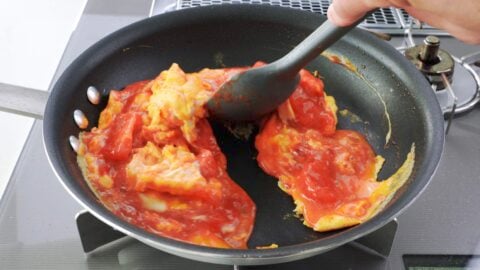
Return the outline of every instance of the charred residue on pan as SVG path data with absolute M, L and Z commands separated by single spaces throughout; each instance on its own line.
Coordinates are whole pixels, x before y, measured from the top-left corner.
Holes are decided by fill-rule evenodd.
M 213 60 L 215 64 L 216 67 L 225 68 L 227 67 L 224 62 L 224 58 L 225 56 L 222 52 L 218 52 L 213 55 Z
M 137 48 L 144 49 L 153 49 L 154 47 L 155 46 L 144 44 L 140 45 L 139 45 L 132 47 L 126 47 L 122 49 L 123 54 L 124 53 L 134 49 L 139 49 Z
M 250 137 L 254 132 L 255 128 L 255 124 L 252 122 L 223 122 L 223 126 L 236 138 L 240 140 L 247 141 L 248 141 Z
M 362 122 L 366 124 L 369 122 L 365 122 L 356 114 L 347 109 L 342 109 L 338 111 L 338 114 L 345 118 L 346 118 L 352 123 L 357 123 Z

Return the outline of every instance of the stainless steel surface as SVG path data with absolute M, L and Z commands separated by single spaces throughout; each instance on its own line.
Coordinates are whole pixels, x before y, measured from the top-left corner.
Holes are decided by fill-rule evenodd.
M 36 121 L 4 196 L 0 201 L 0 269 L 170 269 L 179 269 L 184 260 L 158 251 L 131 239 L 120 240 L 91 255 L 85 256 L 75 223 L 75 215 L 83 209 L 67 193 L 56 178 L 46 158 L 42 143 L 42 122 Z M 439 169 L 424 193 L 398 219 L 398 228 L 391 252 L 387 259 L 358 252 L 357 248 L 350 245 L 327 253 L 328 257 L 316 257 L 311 260 L 292 263 L 280 269 L 315 269 L 321 265 L 323 269 L 403 269 L 402 256 L 406 254 L 480 254 L 480 231 L 478 227 L 480 220 L 477 209 L 480 204 L 480 128 L 480 106 L 453 120 L 450 132 L 446 138 L 445 149 Z M 59 73 L 82 51 L 105 34 L 148 15 L 151 1 L 91 0 L 69 44 L 59 68 Z M 480 51 L 480 47 L 466 45 L 450 38 L 442 38 L 442 47 L 458 57 Z M 233 269 L 231 267 L 192 262 L 183 269 Z M 390 44 L 401 47 L 404 38 L 394 38 Z M 423 39 L 418 39 L 414 42 L 419 43 Z
M 471 63 L 477 66 L 480 66 L 480 52 L 476 52 L 462 57 L 461 60 L 463 62 Z
M 448 118 L 445 130 L 445 134 L 448 134 L 453 120 L 455 116 L 457 106 L 458 98 L 455 94 L 452 88 L 450 83 L 449 78 L 447 78 L 445 74 L 442 74 L 442 78 L 446 87 L 447 91 L 452 98 L 453 100 L 452 108 L 448 117 Z
M 80 129 L 84 129 L 88 127 L 89 122 L 84 113 L 80 110 L 76 109 L 73 113 L 73 118 L 75 122 Z
M 114 244 L 113 242 L 119 239 L 126 237 L 126 235 L 112 228 L 96 218 L 86 210 L 84 210 L 77 214 L 75 218 L 79 235 L 80 240 L 82 244 L 83 250 L 86 253 L 92 252 L 100 247 L 110 244 Z
M 458 57 L 453 57 L 455 64 L 455 71 L 449 83 L 451 89 L 446 89 L 442 91 L 437 91 L 436 93 L 439 100 L 442 105 L 442 110 L 446 115 L 453 114 L 452 111 L 459 113 L 463 113 L 472 109 L 478 102 L 480 98 L 480 81 L 478 78 L 478 68 L 476 72 L 474 67 L 467 63 L 462 63 Z
M 88 99 L 92 104 L 97 105 L 101 102 L 100 101 L 101 96 L 98 90 L 93 86 L 89 86 L 87 90 L 87 97 Z
M 425 62 L 429 63 L 433 63 L 437 61 L 438 59 L 438 52 L 440 45 L 440 41 L 438 37 L 434 36 L 427 36 L 424 41 L 425 46 L 421 53 L 420 54 L 420 59 Z
M 79 141 L 75 136 L 71 135 L 70 137 L 69 135 L 69 143 L 72 148 L 75 152 L 78 152 L 79 146 Z
M 43 114 L 48 96 L 48 92 L 24 87 L 1 83 L 0 84 L 0 111 L 9 112 L 22 115 L 39 119 L 43 119 Z
M 472 78 L 473 79 L 467 80 L 477 87 L 472 89 L 475 91 L 471 97 L 466 103 L 462 105 L 459 111 L 463 112 L 468 111 L 478 104 L 480 101 L 480 51 L 472 53 L 462 56 L 457 62 L 461 64 L 469 73 Z

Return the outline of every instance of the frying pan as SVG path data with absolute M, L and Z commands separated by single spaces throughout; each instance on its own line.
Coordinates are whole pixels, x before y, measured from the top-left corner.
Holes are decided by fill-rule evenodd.
M 68 136 L 77 135 L 81 131 L 74 122 L 72 116 L 75 109 L 82 110 L 90 121 L 88 129 L 96 126 L 99 114 L 104 107 L 110 89 L 120 89 L 129 83 L 152 78 L 175 62 L 190 73 L 205 67 L 215 68 L 250 65 L 259 60 L 270 62 L 285 54 L 319 25 L 326 18 L 309 12 L 264 5 L 221 5 L 188 9 L 164 14 L 132 24 L 106 37 L 88 49 L 69 66 L 53 87 L 44 112 L 43 133 L 47 155 L 56 174 L 69 193 L 95 216 L 118 230 L 151 246 L 172 254 L 196 260 L 214 263 L 243 265 L 268 264 L 297 260 L 325 252 L 376 230 L 397 216 L 418 197 L 425 188 L 435 171 L 443 149 L 443 116 L 433 93 L 425 78 L 401 55 L 389 45 L 364 31 L 355 30 L 333 46 L 328 52 L 348 58 L 359 71 L 354 72 L 321 56 L 312 61 L 307 68 L 312 71 L 318 71 L 324 80 L 327 93 L 335 97 L 339 107 L 357 116 L 353 122 L 351 117 L 339 115 L 339 128 L 358 130 L 364 134 L 377 153 L 385 157 L 386 161 L 379 175 L 384 180 L 402 165 L 413 142 L 416 147 L 413 173 L 405 186 L 399 191 L 385 209 L 365 223 L 341 230 L 319 233 L 303 226 L 300 220 L 292 215 L 294 207 L 292 200 L 277 187 L 277 180 L 263 173 L 254 159 L 256 152 L 253 145 L 253 136 L 248 140 L 236 139 L 221 124 L 211 121 L 219 144 L 228 159 L 228 171 L 231 177 L 245 189 L 257 205 L 257 217 L 248 250 L 218 249 L 193 245 L 158 236 L 131 225 L 112 214 L 101 204 L 88 187 L 76 163 L 76 155 L 69 144 Z M 101 105 L 93 105 L 87 100 L 86 89 L 92 85 L 104 92 Z M 254 249 L 272 243 L 280 245 L 275 249 Z M 385 139 L 391 129 L 391 140 Z

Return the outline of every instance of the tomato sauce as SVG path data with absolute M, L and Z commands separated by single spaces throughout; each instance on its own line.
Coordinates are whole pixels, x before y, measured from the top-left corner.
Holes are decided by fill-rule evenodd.
M 362 192 L 369 183 L 376 180 L 375 154 L 363 136 L 357 132 L 349 130 L 336 130 L 336 119 L 335 112 L 332 107 L 327 105 L 322 81 L 303 69 L 300 84 L 292 95 L 282 107 L 288 106 L 292 116 L 282 118 L 279 113 L 274 113 L 265 123 L 256 139 L 256 147 L 259 152 L 257 159 L 263 170 L 279 179 L 281 188 L 293 197 L 297 205 L 302 205 L 301 213 L 305 220 L 305 225 L 313 227 L 322 216 L 336 214 L 357 217 L 362 217 L 370 206 Z M 357 206 L 355 211 L 339 213 L 339 208 L 347 204 L 353 204 Z
M 82 132 L 80 136 L 79 164 L 92 189 L 106 207 L 122 219 L 155 234 L 195 244 L 221 248 L 247 248 L 247 242 L 253 228 L 255 213 L 255 203 L 226 173 L 227 160 L 218 145 L 202 107 L 204 103 L 192 108 L 200 98 L 213 93 L 230 77 L 247 68 L 207 69 L 195 74 L 185 74 L 175 65 L 167 73 L 163 72 L 154 80 L 134 83 L 119 91 L 111 91 L 107 107 L 101 114 L 98 127 L 89 132 Z M 296 203 L 304 206 L 302 210 L 306 225 L 312 227 L 321 216 L 338 211 L 338 206 L 358 202 L 354 212 L 342 210 L 344 215 L 361 216 L 370 205 L 360 198 L 366 187 L 366 180 L 376 177 L 374 153 L 362 135 L 354 131 L 336 130 L 336 108 L 332 97 L 330 101 L 325 94 L 322 81 L 303 69 L 300 84 L 290 98 L 262 122 L 261 130 L 256 139 L 255 145 L 259 152 L 257 160 L 264 171 L 278 178 L 282 189 L 293 197 Z M 177 89 L 189 89 L 179 96 Z M 185 115 L 192 117 L 184 120 Z M 193 95 L 198 90 L 199 95 Z
M 210 125 L 206 119 L 201 119 L 195 124 L 196 139 L 188 142 L 178 127 L 170 127 L 167 135 L 159 139 L 158 131 L 150 129 L 145 123 L 149 121 L 147 113 L 142 105 L 142 99 L 146 100 L 152 95 L 148 81 L 131 84 L 121 91 L 112 91 L 106 109 L 102 113 L 99 125 L 103 128 L 97 128 L 81 134 L 82 150 L 78 155 L 86 161 L 86 172 L 89 183 L 104 205 L 124 220 L 149 231 L 166 237 L 201 245 L 223 248 L 247 248 L 246 244 L 252 230 L 255 214 L 255 205 L 249 197 L 235 182 L 230 179 L 226 171 L 226 159 L 217 144 Z M 185 186 L 182 182 L 163 185 L 153 182 L 146 183 L 134 180 L 129 175 L 129 168 L 137 155 L 146 149 L 146 158 L 138 165 L 152 169 L 156 164 L 150 164 L 148 159 L 154 159 L 154 155 L 147 151 L 165 151 L 167 144 L 172 153 L 176 151 L 187 157 L 185 162 L 198 165 L 201 179 L 200 183 L 192 186 Z M 190 167 L 179 167 L 186 170 L 186 178 L 190 177 Z M 160 158 L 151 163 L 161 162 Z

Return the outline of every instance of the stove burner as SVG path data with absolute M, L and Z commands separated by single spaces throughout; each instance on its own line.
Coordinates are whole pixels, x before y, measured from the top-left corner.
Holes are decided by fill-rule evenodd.
M 399 51 L 404 53 L 407 58 L 422 72 L 431 83 L 441 107 L 444 116 L 448 119 L 447 132 L 454 115 L 466 112 L 474 108 L 474 106 L 480 102 L 480 75 L 476 69 L 480 64 L 480 52 L 478 52 L 458 58 L 439 48 L 440 46 L 440 41 L 437 37 L 431 36 L 427 36 L 422 45 L 416 45 L 413 40 L 411 31 L 408 28 L 405 32 L 405 40 L 408 45 L 405 47 L 397 47 Z
M 436 91 L 436 96 L 445 115 L 451 114 L 455 102 L 456 105 L 456 112 L 457 114 L 466 112 L 472 109 L 480 100 L 480 80 L 478 75 L 475 71 L 471 64 L 465 61 L 461 58 L 453 57 L 455 64 L 455 72 L 452 77 L 451 84 L 451 88 L 454 92 L 453 96 L 447 89 Z
M 306 269 L 313 269 L 320 264 L 327 269 L 385 270 L 386 266 L 386 260 L 390 253 L 397 230 L 398 224 L 396 218 L 379 229 L 356 240 L 327 252 L 305 259 L 280 264 L 259 266 L 241 266 L 237 265 L 223 266 L 200 262 L 195 262 L 195 269 L 240 269 L 260 270 Z M 122 240 L 126 235 L 116 230 L 98 219 L 87 211 L 81 211 L 76 217 L 77 227 L 84 252 L 88 255 L 97 254 L 98 256 L 89 256 L 89 258 L 100 258 L 108 252 L 118 253 L 118 260 L 131 262 L 131 265 L 138 265 L 138 261 L 145 262 L 145 254 L 149 254 L 148 259 L 157 269 L 192 269 L 192 261 L 171 255 L 139 243 L 135 241 Z
M 425 44 L 412 47 L 405 50 L 405 56 L 421 71 L 436 90 L 441 90 L 446 88 L 446 83 L 444 82 L 443 75 L 447 78 L 448 82 L 452 84 L 452 80 L 455 64 L 455 63 L 451 55 L 445 51 L 440 49 L 440 39 L 434 36 L 427 36 L 424 41 Z

